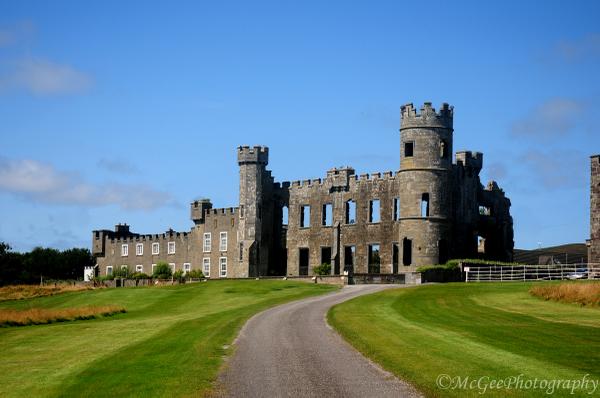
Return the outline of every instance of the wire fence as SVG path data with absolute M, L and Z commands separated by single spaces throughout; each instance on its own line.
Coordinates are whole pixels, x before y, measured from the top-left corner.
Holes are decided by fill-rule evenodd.
M 463 265 L 463 270 L 466 282 L 499 282 L 522 281 L 572 280 L 584 280 L 593 279 L 600 280 L 600 264 L 597 263 L 593 264 L 582 263 L 578 264 L 529 265 L 517 266 L 473 266 Z

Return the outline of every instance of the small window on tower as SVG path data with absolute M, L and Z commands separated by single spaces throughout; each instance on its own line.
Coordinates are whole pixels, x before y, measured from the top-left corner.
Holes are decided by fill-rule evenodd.
M 448 145 L 446 141 L 445 140 L 441 140 L 440 143 L 440 157 L 447 160 L 449 152 L 448 149 Z
M 405 144 L 404 153 L 405 157 L 413 157 L 414 146 L 414 142 L 406 142 Z

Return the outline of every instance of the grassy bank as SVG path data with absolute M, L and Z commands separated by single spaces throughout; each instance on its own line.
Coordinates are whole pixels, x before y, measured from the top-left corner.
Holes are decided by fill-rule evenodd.
M 586 373 L 593 379 L 600 380 L 600 309 L 583 307 L 576 305 L 541 300 L 529 294 L 532 284 L 521 283 L 487 284 L 432 285 L 392 290 L 357 298 L 334 307 L 328 315 L 329 322 L 355 347 L 391 372 L 410 382 L 428 396 L 481 396 L 482 388 L 448 388 L 447 379 L 443 380 L 445 389 L 436 386 L 436 379 L 444 373 L 456 380 L 456 376 L 477 380 L 482 377 L 488 382 L 523 375 L 521 379 L 581 379 Z M 487 389 L 484 396 L 543 396 L 547 390 L 533 389 Z M 552 396 L 570 396 L 570 390 L 557 389 Z M 584 391 L 578 389 L 576 396 L 586 395 Z
M 0 397 L 89 396 L 161 396 L 202 395 L 209 390 L 225 355 L 230 353 L 229 345 L 245 321 L 254 314 L 270 306 L 292 300 L 332 291 L 331 286 L 288 281 L 211 281 L 213 282 L 156 288 L 127 288 L 94 290 L 19 301 L 7 301 L 0 303 L 0 309 L 25 309 L 32 308 L 61 309 L 82 306 L 118 305 L 126 308 L 128 313 L 95 320 L 0 329 Z

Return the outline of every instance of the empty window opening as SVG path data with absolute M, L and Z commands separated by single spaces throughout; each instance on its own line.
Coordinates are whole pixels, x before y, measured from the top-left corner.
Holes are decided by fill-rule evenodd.
M 428 217 L 429 215 L 429 195 L 428 193 L 424 193 L 422 194 L 421 205 L 421 217 Z
M 479 208 L 479 214 L 481 215 L 490 216 L 492 215 L 491 208 L 489 207 L 480 205 Z
M 380 266 L 381 262 L 380 257 L 380 245 L 378 244 L 368 245 L 368 273 L 379 274 L 380 272 Z
M 406 266 L 410 266 L 412 262 L 412 240 L 404 237 L 403 242 L 403 265 Z
M 481 236 L 477 236 L 477 242 L 478 246 L 477 250 L 479 254 L 485 254 L 486 252 L 486 239 Z
M 310 227 L 310 206 L 308 205 L 302 205 L 300 209 L 300 226 L 301 228 L 305 228 Z
M 346 202 L 345 217 L 345 223 L 348 224 L 355 224 L 356 222 L 356 202 L 352 200 L 350 200 Z
M 332 226 L 332 220 L 333 216 L 332 211 L 332 204 L 330 203 L 326 203 L 328 204 L 323 204 L 322 209 L 322 225 L 325 226 Z
M 449 155 L 449 151 L 447 142 L 445 141 L 447 140 L 441 140 L 440 143 L 440 157 L 444 159 L 447 159 Z
M 352 273 L 354 268 L 355 248 L 355 246 L 345 246 L 344 251 L 344 270 L 349 272 Z
M 378 199 L 374 199 L 370 201 L 369 206 L 369 222 L 373 223 L 377 223 L 380 222 L 380 200 Z
M 330 264 L 331 266 L 331 257 L 332 251 L 331 247 L 321 247 L 321 264 Z
M 282 225 L 286 225 L 287 227 L 289 220 L 289 210 L 288 206 L 283 206 L 282 209 Z
M 414 142 L 406 142 L 405 145 L 404 149 L 404 153 L 405 157 L 411 157 L 413 156 L 414 146 Z
M 397 243 L 393 243 L 392 248 L 392 271 L 395 275 L 396 274 L 398 273 L 399 255 L 399 248 Z
M 398 221 L 400 218 L 400 198 L 394 198 L 393 203 L 393 219 L 394 221 Z
M 299 251 L 299 275 L 308 275 L 309 259 L 309 249 L 307 248 L 300 248 Z
M 439 259 L 439 264 L 444 264 L 449 260 L 448 249 L 448 245 L 446 240 L 445 239 L 441 239 L 438 243 Z

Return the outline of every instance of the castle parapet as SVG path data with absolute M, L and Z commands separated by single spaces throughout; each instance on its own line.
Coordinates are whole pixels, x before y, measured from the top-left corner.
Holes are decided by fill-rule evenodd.
M 438 113 L 432 106 L 431 102 L 425 102 L 419 113 L 414 107 L 412 103 L 401 106 L 401 130 L 409 128 L 436 128 L 453 129 L 453 107 L 448 105 L 447 103 L 443 103 Z
M 479 152 L 464 151 L 460 151 L 456 153 L 456 161 L 457 165 L 461 165 L 465 167 L 468 167 L 479 170 L 483 167 L 483 154 Z
M 246 146 L 239 146 L 237 155 L 238 159 L 238 165 L 249 164 L 259 164 L 268 165 L 268 153 L 269 149 L 265 146 L 256 146 L 252 147 Z
M 206 211 L 212 208 L 212 204 L 210 199 L 204 198 L 205 199 L 194 200 L 190 205 L 190 216 L 195 225 L 202 224 L 205 222 L 205 217 Z

